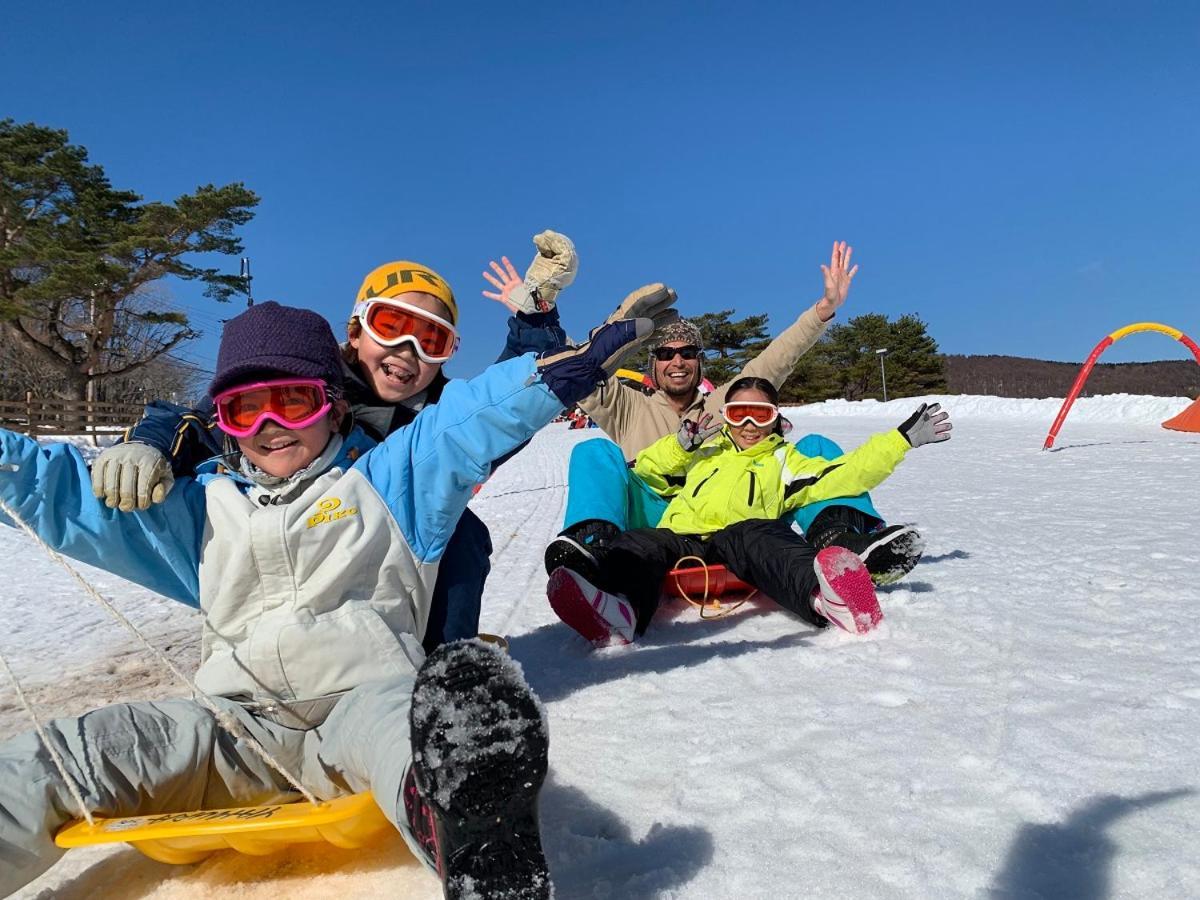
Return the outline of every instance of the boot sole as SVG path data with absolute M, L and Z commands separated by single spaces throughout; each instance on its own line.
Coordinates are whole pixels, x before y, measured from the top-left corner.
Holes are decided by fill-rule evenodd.
M 553 610 L 560 620 L 598 648 L 616 644 L 629 644 L 630 640 L 621 634 L 592 606 L 591 602 L 565 568 L 558 568 L 551 574 L 547 587 L 548 600 Z M 630 616 L 629 627 L 634 629 L 635 623 L 632 606 L 628 610 Z
M 867 547 L 860 556 L 871 572 L 871 577 L 875 584 L 881 586 L 891 584 L 900 580 L 914 568 L 921 558 L 924 548 L 924 539 L 915 529 L 906 528 L 888 535 Z M 873 567 L 888 566 L 880 571 L 874 571 Z M 893 561 L 891 565 L 886 565 L 889 560 Z
M 819 551 L 816 558 L 816 572 L 822 594 L 828 603 L 830 597 L 837 598 L 851 615 L 857 634 L 865 634 L 874 629 L 883 618 L 870 574 L 859 557 L 842 547 L 832 546 Z
M 466 900 L 477 897 L 543 900 L 551 896 L 550 880 L 538 828 L 537 799 L 548 768 L 548 735 L 539 705 L 514 663 L 492 648 L 470 640 L 443 645 L 429 655 L 415 682 L 410 718 L 413 749 L 413 773 L 420 792 L 434 812 L 440 872 L 447 898 Z

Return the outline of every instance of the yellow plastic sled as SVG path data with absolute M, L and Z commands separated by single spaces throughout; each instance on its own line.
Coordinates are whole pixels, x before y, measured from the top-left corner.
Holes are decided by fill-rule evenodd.
M 363 792 L 314 805 L 306 802 L 106 819 L 94 818 L 94 826 L 80 820 L 67 825 L 56 834 L 55 842 L 59 847 L 70 848 L 117 842 L 129 843 L 150 858 L 169 864 L 188 864 L 198 862 L 217 850 L 230 849 L 253 855 L 266 855 L 283 849 L 290 844 L 324 841 L 341 848 L 352 849 L 364 846 L 380 833 L 393 827 L 376 804 L 371 793 Z
M 111 843 L 129 843 L 150 858 L 174 865 L 195 863 L 219 850 L 232 849 L 248 855 L 269 855 L 293 844 L 323 842 L 345 849 L 361 848 L 382 832 L 393 828 L 368 791 L 315 804 L 304 802 L 105 819 L 94 817 L 92 826 L 80 819 L 61 828 L 55 837 L 55 843 L 63 849 Z M 478 638 L 507 652 L 510 646 L 503 636 L 479 633 Z

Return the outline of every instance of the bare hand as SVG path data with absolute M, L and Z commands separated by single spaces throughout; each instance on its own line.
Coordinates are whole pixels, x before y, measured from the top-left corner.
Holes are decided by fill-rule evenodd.
M 484 290 L 481 294 L 486 298 L 502 303 L 515 315 L 522 310 L 521 305 L 512 298 L 513 292 L 519 288 L 524 291 L 523 281 L 507 257 L 502 255 L 501 259 L 504 266 L 492 259 L 490 265 L 495 275 L 485 270 L 482 274 L 483 278 L 500 292 L 495 293 Z
M 853 249 L 844 242 L 834 242 L 829 266 L 820 266 L 824 276 L 824 296 L 817 304 L 819 316 L 826 322 L 846 300 L 852 280 L 858 269 L 857 264 L 850 268 L 850 261 Z

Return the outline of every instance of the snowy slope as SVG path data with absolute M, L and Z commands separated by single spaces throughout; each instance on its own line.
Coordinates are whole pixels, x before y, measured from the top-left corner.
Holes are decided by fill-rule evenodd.
M 1200 807 L 1200 633 L 1199 540 L 1200 435 L 1167 432 L 1156 424 L 1187 406 L 1187 399 L 1108 397 L 1080 400 L 1050 453 L 1039 450 L 1059 402 L 939 397 L 955 416 L 954 441 L 916 451 L 875 494 L 878 507 L 893 520 L 915 522 L 929 538 L 926 558 L 909 579 L 881 594 L 886 622 L 866 640 L 816 631 L 777 609 L 746 608 L 726 620 L 701 623 L 689 610 L 660 615 L 640 645 L 594 652 L 555 619 L 545 603 L 541 551 L 560 526 L 570 445 L 598 435 L 551 426 L 488 483 L 472 505 L 491 527 L 495 548 L 482 628 L 505 634 L 551 714 L 552 772 L 541 803 L 546 846 L 559 897 L 1004 897 L 1200 897 L 1200 863 L 1192 842 Z M 89 609 L 77 586 L 11 529 L 0 528 L 0 596 L 8 613 L 0 644 L 44 714 L 73 712 L 120 697 L 177 694 L 111 622 Z M 412 880 L 397 847 L 336 859 L 337 874 L 316 875 L 327 859 L 219 860 L 172 871 L 126 850 L 74 855 L 17 897 L 202 896 L 237 890 L 237 896 L 387 897 Z M 795 437 L 817 429 L 848 447 L 904 419 L 915 403 L 826 403 L 791 411 Z M 195 614 L 101 574 L 95 577 L 155 639 L 195 656 Z M 0 737 L 28 726 L 7 687 L 0 689 Z M 408 896 L 436 896 L 436 887 L 422 881 Z

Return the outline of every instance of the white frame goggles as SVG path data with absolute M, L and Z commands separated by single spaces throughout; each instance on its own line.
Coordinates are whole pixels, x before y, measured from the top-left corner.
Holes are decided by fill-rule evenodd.
M 374 297 L 356 303 L 352 312 L 352 319 L 357 320 L 365 333 L 382 346 L 393 348 L 406 342 L 411 343 L 417 356 L 426 363 L 439 364 L 447 362 L 459 348 L 461 339 L 456 328 L 452 323 L 429 311 L 397 299 L 378 297 Z M 418 319 L 427 321 L 448 331 L 452 339 L 446 355 L 433 355 L 425 351 L 416 335 L 406 333 L 393 338 L 386 338 L 378 333 L 369 323 L 370 311 L 375 305 L 382 305 L 403 310 Z
M 768 428 L 774 425 L 780 418 L 780 411 L 777 405 L 762 401 L 732 401 L 722 405 L 720 412 L 722 418 L 728 425 L 736 427 L 751 423 L 760 428 Z M 748 415 L 736 421 L 730 419 L 726 411 L 729 406 L 744 406 L 769 409 L 773 412 L 772 418 L 766 422 L 761 422 Z

